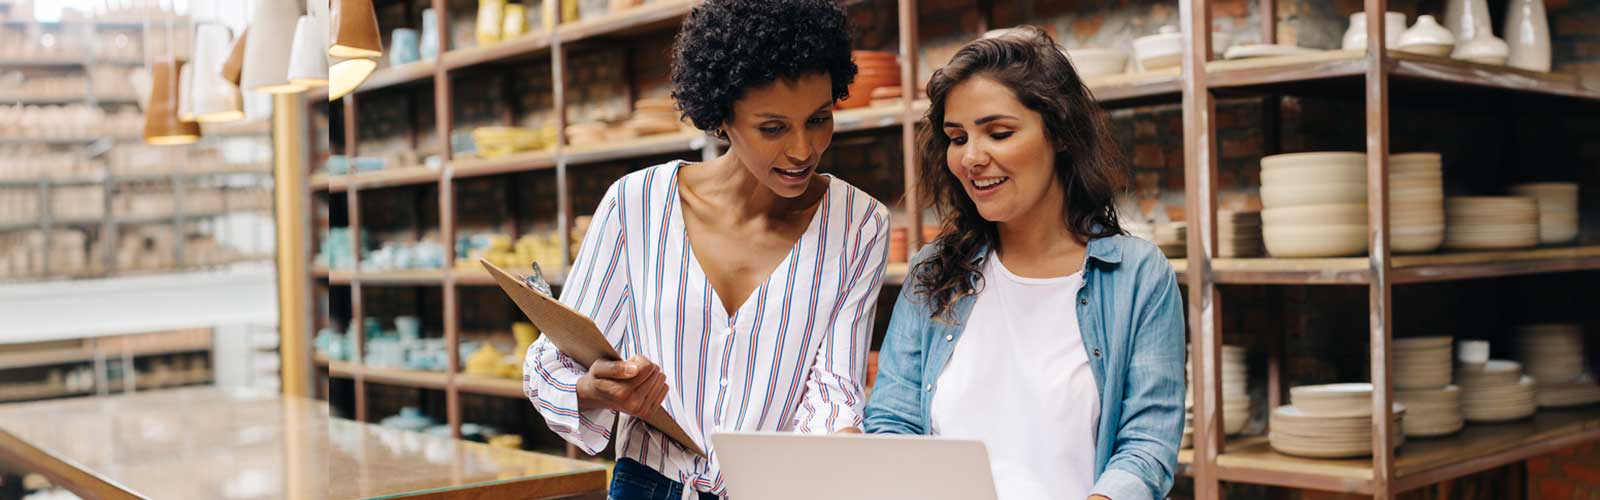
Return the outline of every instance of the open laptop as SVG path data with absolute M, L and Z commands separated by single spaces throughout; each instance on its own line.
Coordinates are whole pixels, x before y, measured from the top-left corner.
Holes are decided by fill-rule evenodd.
M 805 500 L 824 499 L 921 500 L 997 500 L 986 448 L 980 441 L 914 436 L 840 434 L 828 435 L 763 432 L 759 433 L 716 433 L 711 437 L 730 496 L 734 500 Z

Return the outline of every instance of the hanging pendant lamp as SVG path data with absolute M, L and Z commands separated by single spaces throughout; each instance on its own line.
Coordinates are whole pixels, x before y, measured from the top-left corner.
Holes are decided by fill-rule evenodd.
M 372 0 L 333 0 L 330 21 L 331 44 L 326 53 L 331 57 L 347 59 L 380 57 L 383 52 L 381 37 Z
M 329 62 L 325 48 L 327 36 L 326 29 L 319 18 L 313 15 L 299 17 L 292 46 L 292 50 L 288 73 L 288 78 L 291 82 L 308 88 L 327 86 L 329 75 Z
M 289 81 L 287 75 L 290 56 L 289 44 L 284 42 L 292 39 L 295 25 L 299 16 L 299 10 L 292 0 L 256 0 L 250 23 L 258 43 L 246 44 L 241 79 L 241 88 L 251 91 L 269 93 L 291 93 L 305 91 L 304 87 Z
M 243 118 L 239 88 L 225 79 L 222 70 L 229 45 L 229 31 L 226 26 L 215 24 L 204 24 L 197 27 L 194 45 L 195 56 L 190 73 L 191 91 L 185 98 L 191 105 L 195 120 L 201 123 L 214 123 L 234 121 Z
M 242 72 L 244 57 L 244 49 L 246 45 L 249 32 L 248 28 L 241 31 L 240 35 L 233 43 L 229 51 L 228 55 L 221 68 L 221 76 L 227 81 L 236 87 L 240 85 L 242 77 Z
M 152 82 L 149 103 L 146 112 L 143 134 L 146 143 L 154 145 L 178 145 L 195 143 L 199 138 L 200 132 L 197 122 L 181 120 L 178 115 L 179 95 L 179 73 L 184 61 L 174 58 L 153 64 L 151 74 Z
M 352 92 L 371 75 L 377 66 L 377 60 L 369 58 L 357 58 L 337 61 L 329 69 L 329 93 L 328 97 L 329 101 L 337 100 Z

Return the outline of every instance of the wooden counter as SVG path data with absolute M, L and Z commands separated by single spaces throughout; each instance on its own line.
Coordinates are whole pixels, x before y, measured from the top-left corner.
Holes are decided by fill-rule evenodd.
M 139 393 L 127 396 L 75 399 L 0 406 L 0 460 L 40 473 L 86 499 L 302 499 L 407 498 L 449 499 L 514 497 L 540 499 L 605 498 L 606 468 L 596 464 L 388 428 L 328 417 L 325 403 L 307 399 L 227 391 L 210 387 Z

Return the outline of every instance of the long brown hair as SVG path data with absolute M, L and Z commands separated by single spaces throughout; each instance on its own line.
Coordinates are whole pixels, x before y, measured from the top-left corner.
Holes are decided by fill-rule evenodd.
M 1084 245 L 1088 240 L 1122 233 L 1112 201 L 1125 182 L 1121 154 L 1108 132 L 1105 115 L 1056 43 L 1043 31 L 1032 26 L 1017 28 L 1004 36 L 972 42 L 957 52 L 946 66 L 934 72 L 926 88 L 930 101 L 925 123 L 918 134 L 924 194 L 940 212 L 945 229 L 938 240 L 937 252 L 919 264 L 913 272 L 923 297 L 932 303 L 932 317 L 946 320 L 955 301 L 980 289 L 983 252 L 997 242 L 997 225 L 983 218 L 961 184 L 947 168 L 947 151 L 950 140 L 942 128 L 946 98 L 953 87 L 974 77 L 984 77 L 1007 86 L 1024 106 L 1040 114 L 1048 137 L 1056 152 L 1055 177 L 1065 195 L 1064 216 L 1070 233 Z

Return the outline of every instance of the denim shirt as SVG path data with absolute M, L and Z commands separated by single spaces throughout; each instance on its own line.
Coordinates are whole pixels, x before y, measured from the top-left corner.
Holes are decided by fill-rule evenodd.
M 1061 304 L 1078 308 L 1079 329 L 1099 391 L 1101 413 L 1098 423 L 1093 493 L 1117 500 L 1163 498 L 1172 486 L 1184 419 L 1186 327 L 1179 290 L 1172 268 L 1154 244 L 1137 238 L 1118 235 L 1089 240 L 1083 271 L 1084 284 L 1078 294 L 1078 304 Z M 865 428 L 867 433 L 930 434 L 930 408 L 938 380 L 961 336 L 976 295 L 968 295 L 955 302 L 949 324 L 930 318 L 932 309 L 918 293 L 915 271 L 902 288 L 879 357 L 879 370 L 866 411 Z M 931 244 L 913 258 L 912 269 L 937 249 Z

